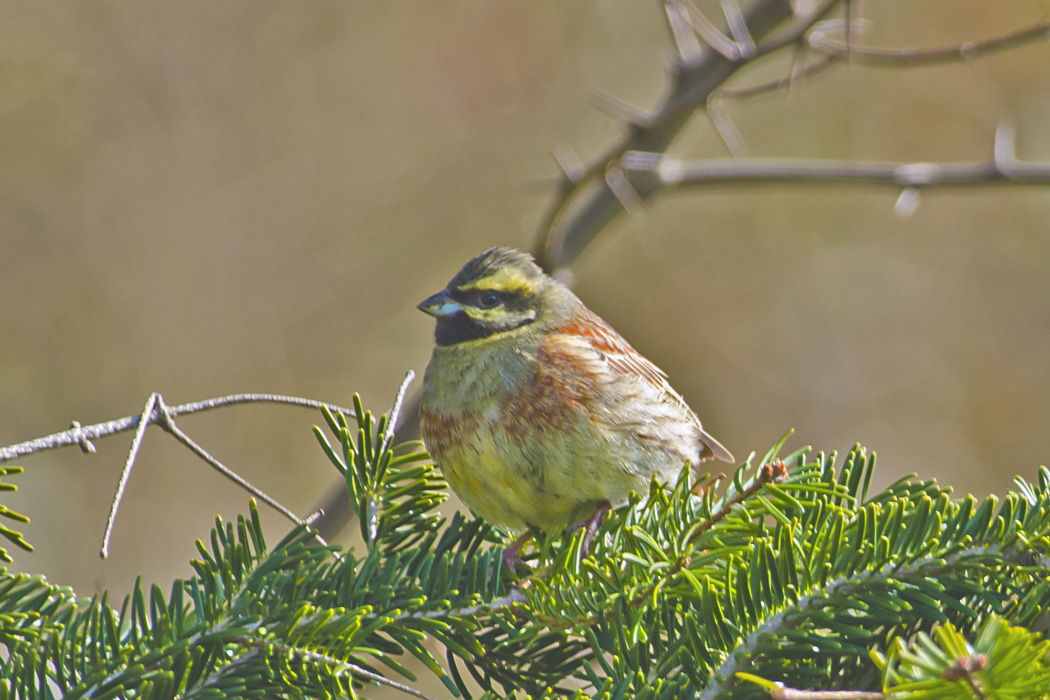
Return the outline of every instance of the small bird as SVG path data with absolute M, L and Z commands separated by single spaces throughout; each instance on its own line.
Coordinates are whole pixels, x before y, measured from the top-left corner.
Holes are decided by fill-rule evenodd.
M 700 420 L 668 382 L 665 373 L 640 354 L 564 285 L 543 272 L 530 255 L 505 247 L 492 247 L 469 261 L 442 290 L 420 303 L 418 308 L 437 319 L 434 350 L 425 374 L 419 421 L 425 444 L 450 485 L 463 502 L 486 521 L 522 534 L 504 552 L 503 564 L 514 571 L 521 547 L 538 531 L 585 527 L 584 554 L 598 525 L 612 506 L 624 501 L 631 491 L 644 492 L 653 476 L 672 484 L 688 461 L 694 465 L 707 458 L 734 461 L 729 451 L 703 430 Z

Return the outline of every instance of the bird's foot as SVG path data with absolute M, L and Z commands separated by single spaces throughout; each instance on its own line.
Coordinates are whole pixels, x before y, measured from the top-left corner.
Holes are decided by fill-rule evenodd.
M 503 551 L 502 556 L 503 566 L 512 572 L 516 572 L 517 566 L 522 561 L 520 557 L 520 549 L 532 539 L 533 535 L 531 531 L 526 531 L 520 535 Z
M 582 556 L 586 557 L 589 553 L 589 546 L 597 529 L 604 520 L 611 508 L 611 503 L 608 501 L 603 501 L 599 504 L 595 513 L 589 519 L 575 523 L 566 529 L 566 534 L 570 534 L 581 528 L 586 528 L 582 543 L 581 552 Z

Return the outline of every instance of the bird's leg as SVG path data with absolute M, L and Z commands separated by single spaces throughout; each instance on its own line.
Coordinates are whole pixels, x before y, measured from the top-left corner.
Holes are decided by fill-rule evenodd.
M 502 553 L 502 559 L 503 565 L 510 571 L 515 573 L 517 564 L 521 562 L 519 554 L 522 547 L 533 537 L 533 533 L 529 530 L 527 530 L 517 537 Z
M 611 503 L 608 501 L 603 501 L 598 504 L 596 512 L 587 520 L 581 521 L 569 526 L 566 530 L 566 534 L 570 534 L 581 528 L 586 527 L 581 550 L 582 556 L 586 557 L 589 552 L 589 546 L 597 529 L 604 520 L 611 508 Z

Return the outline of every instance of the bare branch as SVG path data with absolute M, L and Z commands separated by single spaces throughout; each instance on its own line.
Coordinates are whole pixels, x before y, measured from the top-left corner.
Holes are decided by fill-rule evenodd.
M 614 165 L 609 168 L 606 174 L 606 183 L 618 200 L 625 211 L 632 214 L 639 213 L 643 206 L 643 200 L 633 188 L 621 167 Z
M 656 188 L 676 189 L 719 184 L 837 184 L 882 185 L 917 190 L 938 187 L 960 187 L 1002 184 L 1050 185 L 1050 162 L 1018 162 L 1009 151 L 1000 150 L 993 159 L 983 162 L 929 163 L 908 163 L 788 159 L 718 159 L 696 162 L 685 162 L 663 159 L 654 165 L 655 154 L 632 154 L 624 159 L 624 171 L 636 176 L 646 172 L 653 176 Z
M 83 433 L 81 422 L 73 420 L 70 425 L 70 429 L 73 434 L 73 440 L 80 446 L 81 450 L 84 454 L 88 454 L 95 453 L 97 450 L 93 443 L 91 443 Z
M 136 431 L 112 501 L 105 528 L 99 554 L 104 560 L 108 555 L 109 543 L 115 521 L 129 477 L 141 446 L 146 430 L 150 423 L 155 423 L 174 436 L 177 440 L 226 477 L 265 503 L 272 507 L 297 525 L 307 525 L 307 521 L 302 520 L 290 510 L 219 461 L 194 441 L 175 424 L 172 410 L 168 407 L 159 393 L 154 392 L 149 397 L 143 411 L 139 416 Z M 315 536 L 323 546 L 327 543 L 315 532 Z
M 882 692 L 849 690 L 811 690 L 780 687 L 770 690 L 770 697 L 774 700 L 884 700 L 885 696 Z
M 821 23 L 829 12 L 838 4 L 845 4 L 846 0 L 825 0 L 816 6 L 810 14 L 800 17 L 796 17 L 795 21 L 788 30 L 771 36 L 758 43 L 753 58 L 758 58 L 775 52 L 783 48 L 800 43 L 813 28 Z
M 817 75 L 838 64 L 841 59 L 836 56 L 822 56 L 819 60 L 807 65 L 798 62 L 795 67 L 787 77 L 752 86 L 736 88 L 722 88 L 712 94 L 712 99 L 730 98 L 734 99 L 752 97 L 777 91 L 786 88 L 790 89 L 797 86 L 798 82 L 805 78 Z
M 99 555 L 106 559 L 113 527 L 126 486 L 145 435 L 146 428 L 152 423 L 159 425 L 215 469 L 298 525 L 309 524 L 287 508 L 217 460 L 175 425 L 174 417 L 245 403 L 275 403 L 318 409 L 322 407 L 349 416 L 355 415 L 352 410 L 332 404 L 298 397 L 272 394 L 236 394 L 168 408 L 159 393 L 154 392 L 150 396 L 140 414 L 86 426 L 74 420 L 69 430 L 17 444 L 0 448 L 0 464 L 24 455 L 76 444 L 86 453 L 96 451 L 91 440 L 135 429 L 135 433 L 110 507 Z M 324 540 L 314 531 L 315 536 L 324 545 Z
M 168 408 L 164 403 L 162 397 L 158 397 L 158 405 L 162 415 L 158 423 L 163 429 L 171 434 L 181 443 L 224 476 L 265 503 L 269 505 L 297 525 L 307 525 L 307 521 L 300 518 L 293 512 L 252 484 L 222 463 L 205 450 L 177 426 Z M 323 546 L 327 543 L 319 538 Z
M 549 272 L 569 265 L 606 224 L 623 211 L 620 199 L 606 181 L 608 170 L 629 151 L 664 152 L 685 126 L 694 110 L 705 105 L 712 92 L 725 82 L 742 64 L 713 50 L 703 52 L 693 61 L 679 60 L 670 91 L 650 122 L 643 125 L 631 123 L 622 138 L 587 165 L 578 180 L 570 183 L 563 179 L 541 223 L 536 253 L 538 260 Z M 757 0 L 743 13 L 749 33 L 756 41 L 769 35 L 782 21 L 792 16 L 791 3 L 787 0 Z M 796 42 L 840 0 L 824 0 L 817 10 L 792 30 L 791 41 Z M 665 6 L 677 38 L 683 23 L 682 2 L 668 1 Z M 637 186 L 634 191 L 643 202 L 653 193 Z
M 75 444 L 83 445 L 91 440 L 134 429 L 141 423 L 142 415 L 133 415 L 83 427 L 76 421 L 69 430 L 17 444 L 0 448 L 0 463 L 7 462 L 20 456 Z M 318 409 L 326 407 L 333 412 L 341 413 L 349 417 L 355 415 L 352 410 L 329 403 L 304 398 L 272 394 L 253 393 L 232 395 L 171 407 L 167 410 L 172 417 L 244 403 L 276 403 Z M 160 417 L 159 411 L 155 408 L 148 421 L 157 421 Z
M 993 148 L 993 161 L 997 169 L 1005 175 L 1010 176 L 1017 172 L 1018 163 L 1015 151 L 1015 136 L 1012 126 L 1006 123 L 1001 123 L 997 128 Z
M 802 48 L 812 48 L 822 54 L 820 59 L 807 65 L 800 64 L 788 77 L 753 86 L 737 88 L 723 88 L 713 93 L 712 98 L 747 98 L 793 87 L 798 79 L 817 75 L 845 60 L 853 61 L 860 54 L 859 63 L 890 67 L 916 67 L 974 59 L 1050 38 L 1050 21 L 994 39 L 945 48 L 919 51 L 874 49 L 859 47 L 851 40 L 854 31 L 849 28 L 862 24 L 859 20 L 844 21 L 825 21 L 815 25 Z M 832 39 L 824 28 L 829 27 L 844 27 L 847 35 L 845 43 Z
M 998 37 L 978 42 L 971 42 L 956 46 L 928 49 L 885 49 L 861 46 L 836 40 L 821 31 L 812 31 L 807 38 L 808 44 L 814 49 L 830 56 L 842 58 L 849 57 L 854 62 L 867 65 L 888 67 L 932 65 L 975 59 L 1040 41 L 1050 40 L 1050 22 L 1042 22 L 1033 26 Z
M 623 184 L 608 174 L 631 150 L 665 154 L 693 111 L 706 106 L 710 97 L 744 97 L 796 86 L 802 78 L 820 73 L 843 59 L 875 65 L 924 65 L 977 58 L 1049 38 L 1050 21 L 995 38 L 946 48 L 922 50 L 887 50 L 856 45 L 857 1 L 822 0 L 807 14 L 796 18 L 790 28 L 774 33 L 775 26 L 793 14 L 788 0 L 756 0 L 742 13 L 733 0 L 723 2 L 729 28 L 728 32 L 717 29 L 697 8 L 684 0 L 665 0 L 664 6 L 680 58 L 670 92 L 648 120 L 632 119 L 620 139 L 569 179 L 563 177 L 541 222 L 535 254 L 543 267 L 551 272 L 570 265 L 595 236 L 624 210 Z M 812 63 L 796 60 L 788 77 L 750 88 L 718 90 L 735 71 L 752 60 L 790 46 L 820 51 L 822 58 Z M 845 20 L 836 20 L 835 25 L 844 25 L 846 41 L 831 38 L 822 22 L 837 4 L 847 4 Z M 978 184 L 1002 181 L 1006 171 L 1001 168 L 998 172 L 960 172 L 958 180 Z M 662 183 L 632 178 L 629 185 L 640 202 L 646 201 Z M 859 174 L 848 168 L 845 178 L 862 183 L 869 164 L 859 164 Z M 1010 181 L 1041 182 L 1041 175 L 1022 172 Z M 741 177 L 734 171 L 731 181 L 761 181 L 761 174 Z M 711 48 L 697 54 L 697 35 Z M 725 139 L 726 123 L 716 117 L 717 127 Z M 887 180 L 884 172 L 872 178 L 880 182 Z M 815 178 L 810 167 L 801 178 Z M 693 173 L 701 178 L 717 174 Z M 825 181 L 839 181 L 830 174 Z M 614 192 L 611 182 L 622 186 Z M 945 177 L 954 178 L 951 167 Z

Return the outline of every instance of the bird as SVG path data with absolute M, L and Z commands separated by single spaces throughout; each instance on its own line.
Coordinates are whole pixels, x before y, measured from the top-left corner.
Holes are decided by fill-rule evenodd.
M 704 430 L 701 421 L 669 383 L 665 373 L 637 351 L 566 286 L 543 271 L 529 254 L 507 247 L 491 247 L 469 260 L 442 290 L 426 298 L 417 308 L 436 319 L 433 354 L 425 371 L 420 408 L 420 428 L 425 445 L 453 491 L 479 517 L 519 536 L 502 552 L 503 564 L 513 572 L 520 561 L 520 550 L 536 532 L 586 528 L 581 551 L 586 557 L 593 534 L 611 508 L 626 501 L 631 492 L 646 492 L 653 477 L 672 485 L 686 466 L 711 458 L 734 463 L 733 454 Z

